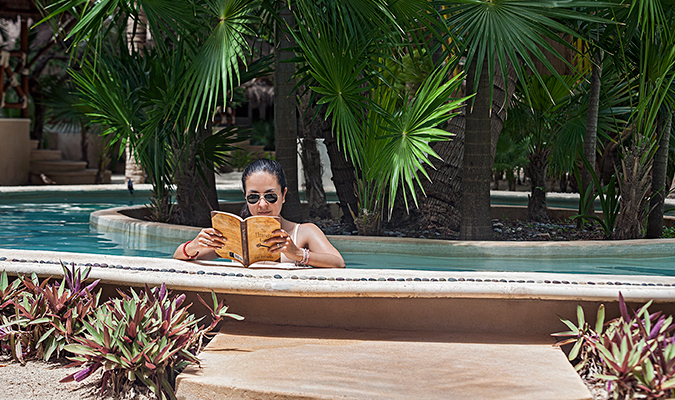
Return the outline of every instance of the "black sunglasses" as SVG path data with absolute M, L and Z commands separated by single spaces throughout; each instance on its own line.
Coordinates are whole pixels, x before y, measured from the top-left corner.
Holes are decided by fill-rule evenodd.
M 260 199 L 261 195 L 257 193 L 253 193 L 246 196 L 246 200 L 249 204 L 253 205 L 258 203 Z M 278 199 L 278 195 L 275 193 L 267 193 L 263 195 L 263 196 L 266 202 L 267 202 L 271 204 L 276 203 Z

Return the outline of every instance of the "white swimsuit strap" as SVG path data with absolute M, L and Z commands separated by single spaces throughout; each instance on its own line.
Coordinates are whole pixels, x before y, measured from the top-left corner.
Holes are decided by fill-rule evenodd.
M 298 245 L 297 242 L 297 234 L 298 228 L 300 224 L 296 224 L 291 234 L 291 238 L 294 244 Z

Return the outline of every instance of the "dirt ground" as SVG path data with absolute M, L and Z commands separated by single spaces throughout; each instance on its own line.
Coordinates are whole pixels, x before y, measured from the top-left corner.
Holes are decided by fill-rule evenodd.
M 53 400 L 92 400 L 96 399 L 109 400 L 117 400 L 121 398 L 106 392 L 101 398 L 99 383 L 102 372 L 100 370 L 81 382 L 60 383 L 61 379 L 79 370 L 78 368 L 63 368 L 69 361 L 61 360 L 51 362 L 35 361 L 28 361 L 25 366 L 5 356 L 0 356 L 0 400 L 26 400 L 30 399 Z M 137 390 L 129 390 L 121 400 L 132 399 L 146 400 L 156 398 L 143 390 L 139 394 Z

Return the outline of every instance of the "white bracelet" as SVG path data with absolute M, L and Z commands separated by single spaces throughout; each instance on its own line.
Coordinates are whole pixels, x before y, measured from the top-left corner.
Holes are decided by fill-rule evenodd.
M 297 261 L 295 262 L 296 266 L 307 266 L 308 262 L 309 264 L 310 257 L 310 253 L 309 249 L 303 248 L 302 247 L 303 255 L 302 259 L 301 261 Z

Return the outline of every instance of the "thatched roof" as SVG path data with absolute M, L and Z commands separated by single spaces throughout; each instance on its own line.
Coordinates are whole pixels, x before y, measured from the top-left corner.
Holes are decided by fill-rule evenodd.
M 32 0 L 2 0 L 0 3 L 0 19 L 7 19 L 16 20 L 17 16 L 20 15 L 26 18 L 31 17 L 35 19 L 42 18 L 38 8 Z
M 255 108 L 263 104 L 270 106 L 274 104 L 274 88 L 270 81 L 264 78 L 257 78 L 242 85 L 245 90 L 245 94 L 249 102 L 251 107 Z

